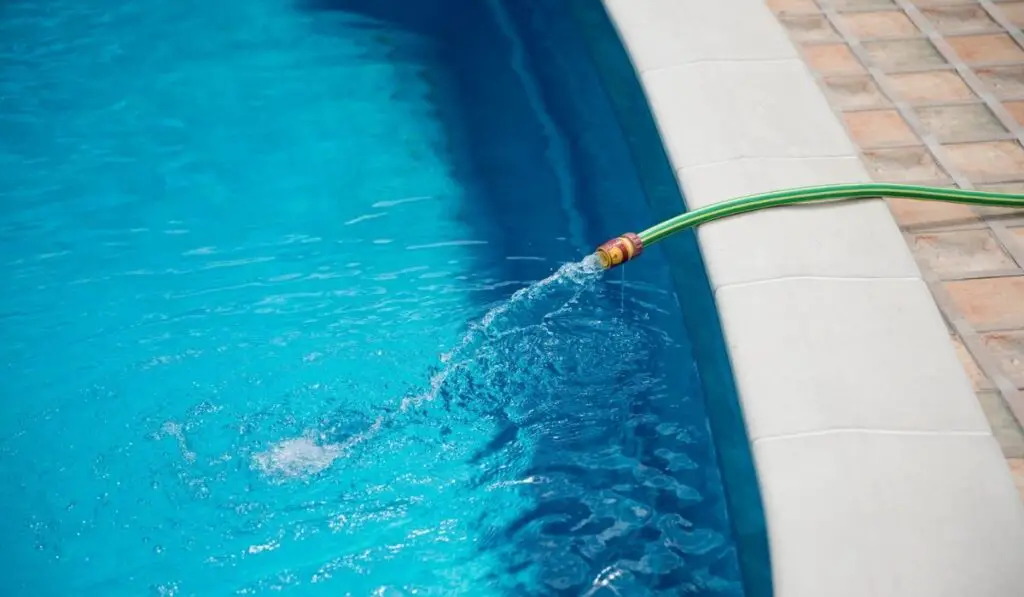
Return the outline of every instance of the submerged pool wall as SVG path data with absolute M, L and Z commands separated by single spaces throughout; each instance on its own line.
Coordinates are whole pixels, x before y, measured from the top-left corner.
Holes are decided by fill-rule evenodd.
M 704 400 L 665 257 L 660 249 L 612 276 L 564 276 L 534 285 L 612 234 L 653 221 L 643 187 L 589 54 L 561 0 L 294 0 L 192 5 L 168 2 L 139 6 L 14 3 L 19 17 L 2 22 L 29 68 L 8 70 L 4 82 L 20 89 L 4 130 L 32 132 L 11 163 L 13 198 L 2 214 L 12 242 L 8 326 L 12 363 L 3 491 L 11 508 L 2 528 L 15 556 L 0 594 L 74 594 L 381 593 L 385 582 L 411 592 L 484 595 L 744 594 Z M 55 363 L 75 375 L 53 377 Z M 46 135 L 56 122 L 65 136 Z
M 1005 462 L 950 344 L 941 316 L 890 214 L 880 200 L 852 204 L 768 210 L 706 225 L 694 235 L 705 258 L 764 500 L 775 595 L 786 597 L 1008 596 L 1018 594 L 1024 584 L 1024 511 Z M 687 206 L 694 209 L 736 196 L 789 187 L 869 181 L 855 150 L 790 40 L 761 0 L 674 2 L 670 0 L 603 0 L 642 85 Z M 703 358 L 706 383 L 731 385 L 724 363 Z M 691 274 L 699 269 L 693 262 L 696 252 L 678 243 L 667 250 Z M 680 283 L 681 298 L 707 296 Z M 694 342 L 705 351 L 715 338 Z
M 745 594 L 751 597 L 772 596 L 771 564 L 763 508 L 756 470 L 714 299 L 699 245 L 694 231 L 687 231 L 663 241 L 656 249 L 666 255 L 686 329 L 692 341 L 693 357 L 700 376 L 708 417 L 722 475 L 731 523 L 734 531 Z M 600 3 L 587 0 L 570 0 L 571 10 L 586 41 L 623 135 L 654 221 L 661 221 L 679 213 L 685 203 L 636 72 L 608 14 Z M 620 221 L 620 232 L 640 230 L 650 224 Z
M 495 257 L 538 254 L 574 261 L 623 227 L 638 229 L 674 212 L 682 200 L 631 66 L 599 0 L 537 2 L 444 0 L 433 4 L 455 12 L 447 19 L 413 20 L 406 25 L 432 41 L 448 72 L 430 81 L 434 107 L 446 127 L 450 142 L 443 149 L 470 186 L 459 210 L 488 244 L 479 248 Z M 621 316 L 617 283 L 638 290 L 623 303 L 628 318 L 641 318 L 664 341 L 636 377 L 665 378 L 664 394 L 638 400 L 613 383 L 599 402 L 608 415 L 596 422 L 570 399 L 542 406 L 559 411 L 561 421 L 589 420 L 603 429 L 597 434 L 621 443 L 628 457 L 652 469 L 666 464 L 659 452 L 693 456 L 694 470 L 676 470 L 676 484 L 667 488 L 638 482 L 629 469 L 593 470 L 584 484 L 594 497 L 613 487 L 624 503 L 656 504 L 660 515 L 676 516 L 688 526 L 683 537 L 708 537 L 703 547 L 683 546 L 674 562 L 663 561 L 640 573 L 644 587 L 713 592 L 725 595 L 765 595 L 753 587 L 770 587 L 770 581 L 752 579 L 747 560 L 765 573 L 769 570 L 759 503 L 744 507 L 743 517 L 754 521 L 755 532 L 737 533 L 730 508 L 739 490 L 724 491 L 716 459 L 736 451 L 712 437 L 722 426 L 705 429 L 708 403 L 730 404 L 731 381 L 704 272 L 693 238 L 687 248 L 697 269 L 670 274 L 663 250 L 654 250 L 646 260 L 605 279 L 616 305 L 609 317 Z M 566 582 L 568 564 L 578 557 L 567 548 L 559 559 L 551 542 L 561 545 L 571 536 L 598 533 L 608 514 L 592 509 L 593 523 L 585 525 L 587 507 L 570 495 L 552 498 L 551 486 L 539 486 L 536 507 L 511 526 L 510 535 L 520 548 L 509 563 L 509 576 L 517 576 L 525 566 L 534 567 L 545 581 Z M 616 535 L 588 562 L 602 568 L 644 559 L 646 542 L 671 552 L 671 532 L 659 536 L 653 520 Z M 725 371 L 725 384 L 700 384 L 690 354 L 705 351 L 690 344 L 695 328 L 715 339 Z M 359 0 L 321 0 L 330 6 L 401 24 L 406 17 L 396 3 L 368 4 Z M 530 471 L 564 469 L 566 440 L 547 438 L 535 447 Z M 513 259 L 504 261 L 502 278 L 530 280 L 550 274 L 550 260 Z M 686 440 L 657 432 L 654 424 L 632 426 L 617 418 L 623 413 L 642 414 L 668 427 L 697 430 Z M 676 300 L 673 278 L 703 282 L 704 301 Z M 565 523 L 552 523 L 550 528 L 572 527 L 576 520 L 584 530 L 543 535 L 523 526 L 556 517 L 568 517 Z M 726 484 L 756 489 L 750 466 L 727 474 Z M 624 82 L 627 104 L 619 105 L 605 85 Z M 749 457 L 749 445 L 744 435 L 735 445 Z M 737 536 L 759 536 L 761 545 L 745 540 L 735 545 Z M 495 300 L 507 297 L 507 287 L 494 291 Z M 666 193 L 657 203 L 649 200 L 650 193 Z M 538 239 L 548 237 L 548 245 L 530 246 Z M 530 553 L 528 562 L 515 559 Z
M 570 230 L 577 228 L 589 241 L 586 251 L 605 238 L 627 229 L 639 229 L 678 212 L 682 199 L 649 109 L 630 62 L 603 7 L 599 0 L 572 0 L 568 2 L 501 3 L 512 29 L 530 32 L 521 56 L 513 61 L 513 68 L 529 71 L 524 85 L 540 96 L 536 104 L 555 125 L 544 148 L 554 167 L 572 170 L 561 174 L 575 185 L 571 198 L 581 203 L 580 222 L 564 222 Z M 771 595 L 770 566 L 761 504 L 750 451 L 707 278 L 694 234 L 683 234 L 653 251 L 649 262 L 637 262 L 623 272 L 627 279 L 662 286 L 678 295 L 669 315 L 649 314 L 663 322 L 666 335 L 689 334 L 688 347 L 696 361 L 702 396 L 677 395 L 674 400 L 698 400 L 710 423 L 712 439 L 723 476 L 728 518 L 736 545 L 739 573 L 745 596 Z M 487 135 L 500 135 L 500 124 L 483 127 Z M 688 360 L 662 364 L 668 367 L 690 367 Z M 491 87 L 468 81 L 462 89 Z M 477 91 L 461 95 L 475 97 L 487 91 Z M 556 194 L 549 198 L 554 203 L 564 199 Z M 675 352 L 666 358 L 681 359 Z M 572 42 L 582 35 L 582 44 Z M 671 275 L 666 269 L 673 262 Z
M 571 0 L 524 5 L 498 1 L 499 21 L 506 18 L 505 29 L 482 28 L 459 36 L 505 36 L 512 49 L 512 71 L 502 67 L 505 57 L 487 54 L 450 60 L 467 66 L 457 77 L 468 146 L 485 147 L 493 137 L 523 140 L 522 132 L 513 135 L 507 127 L 533 120 L 513 113 L 500 118 L 478 107 L 507 105 L 511 111 L 534 107 L 538 129 L 533 147 L 491 147 L 501 155 L 473 155 L 474 165 L 488 183 L 479 208 L 495 210 L 493 239 L 515 236 L 502 214 L 510 212 L 523 193 L 522 180 L 531 179 L 531 192 L 545 197 L 543 215 L 532 214 L 538 227 L 569 229 L 566 244 L 574 246 L 583 238 L 591 244 L 574 248 L 585 252 L 605 238 L 627 230 L 638 230 L 677 213 L 684 203 L 639 80 L 600 0 Z M 677 298 L 671 307 L 679 312 L 659 317 L 667 335 L 687 334 L 702 394 L 694 398 L 680 394 L 674 400 L 699 400 L 708 419 L 736 551 L 744 595 L 755 597 L 772 595 L 771 569 L 762 505 L 751 452 L 710 285 L 695 234 L 679 234 L 652 250 L 648 258 L 610 276 L 672 288 Z M 689 367 L 687 355 L 673 353 L 664 357 L 681 361 L 664 363 L 669 367 Z M 485 46 L 482 42 L 460 41 L 451 51 Z M 580 210 L 559 208 L 560 204 L 582 202 Z M 501 80 L 517 73 L 521 80 L 515 84 Z M 498 79 L 480 76 L 493 71 Z M 501 94 L 523 95 L 511 99 Z

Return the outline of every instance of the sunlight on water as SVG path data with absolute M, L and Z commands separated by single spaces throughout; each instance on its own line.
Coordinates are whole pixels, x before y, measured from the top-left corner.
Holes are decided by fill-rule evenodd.
M 580 261 L 565 264 L 548 277 L 517 291 L 507 300 L 492 308 L 476 323 L 472 324 L 455 347 L 441 355 L 442 368 L 430 377 L 428 391 L 403 399 L 399 409 L 391 418 L 400 417 L 410 409 L 435 399 L 452 373 L 468 364 L 477 356 L 478 344 L 492 334 L 513 331 L 500 329 L 501 317 L 518 307 L 525 307 L 556 289 L 571 289 L 571 296 L 556 309 L 545 314 L 544 318 L 554 317 L 574 305 L 581 295 L 592 287 L 603 271 L 595 256 L 591 255 Z M 366 429 L 350 436 L 344 442 L 334 443 L 325 440 L 325 434 L 308 431 L 304 436 L 285 439 L 273 444 L 266 450 L 252 456 L 253 466 L 270 477 L 280 479 L 309 476 L 325 470 L 355 446 L 372 439 L 390 421 L 381 415 Z M 184 440 L 179 425 L 166 424 L 165 432 L 179 439 L 186 454 Z
M 331 465 L 335 459 L 339 457 L 342 451 L 342 444 L 318 444 L 319 439 L 312 437 L 300 437 L 281 441 L 274 445 L 267 451 L 256 454 L 253 458 L 259 469 L 268 474 L 289 477 L 310 475 L 322 471 Z
M 590 16 L 605 18 L 600 2 L 417 0 L 155 0 L 145 3 L 8 0 L 0 24 L 6 52 L 0 75 L 0 236 L 3 272 L 0 413 L 0 532 L 7 547 L 2 597 L 73 595 L 505 596 L 510 595 L 740 595 L 735 555 L 697 370 L 670 272 L 658 249 L 630 266 L 629 277 L 604 276 L 592 257 L 568 265 L 597 240 L 651 222 L 646 183 L 613 101 L 590 44 L 618 44 L 612 28 L 592 39 Z

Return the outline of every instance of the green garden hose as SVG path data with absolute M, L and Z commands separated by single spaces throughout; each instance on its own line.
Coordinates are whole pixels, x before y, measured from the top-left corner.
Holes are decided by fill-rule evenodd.
M 942 201 L 991 207 L 1024 208 L 1024 195 L 882 183 L 865 183 L 861 184 L 843 184 L 798 188 L 745 196 L 728 200 L 681 214 L 653 226 L 639 233 L 628 233 L 603 243 L 595 252 L 602 267 L 608 269 L 619 265 L 640 255 L 644 248 L 680 231 L 722 218 L 773 207 L 840 200 L 886 197 L 903 198 L 932 201 Z

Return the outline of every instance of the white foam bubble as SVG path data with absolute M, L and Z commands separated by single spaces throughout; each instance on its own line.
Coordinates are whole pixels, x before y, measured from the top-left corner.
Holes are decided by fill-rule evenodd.
M 565 264 L 549 276 L 516 292 L 506 301 L 488 311 L 479 322 L 472 324 L 454 348 L 441 355 L 440 359 L 444 366 L 430 378 L 428 390 L 402 400 L 398 413 L 404 413 L 410 408 L 435 399 L 439 394 L 447 378 L 460 367 L 464 365 L 464 361 L 457 358 L 461 356 L 493 327 L 497 319 L 521 303 L 534 300 L 554 284 L 565 281 L 576 287 L 573 296 L 558 311 L 572 305 L 597 277 L 602 270 L 596 258 L 589 256 L 581 261 Z M 291 478 L 309 476 L 325 470 L 354 447 L 376 435 L 382 427 L 385 418 L 379 416 L 369 428 L 338 443 L 320 443 L 316 437 L 310 434 L 277 442 L 268 449 L 253 456 L 253 461 L 256 468 L 271 476 Z
M 255 467 L 265 474 L 276 477 L 291 478 L 305 477 L 316 474 L 332 466 L 336 460 L 343 457 L 357 445 L 371 438 L 379 432 L 383 423 L 383 417 L 378 417 L 370 427 L 363 431 L 349 437 L 342 442 L 322 443 L 311 433 L 299 437 L 282 440 L 271 445 L 267 450 L 255 454 L 252 459 Z
M 313 439 L 309 437 L 298 437 L 278 442 L 265 451 L 257 454 L 253 457 L 254 463 L 265 473 L 276 476 L 293 477 L 305 476 L 317 473 L 329 467 L 341 455 L 341 447 L 337 444 L 319 444 Z

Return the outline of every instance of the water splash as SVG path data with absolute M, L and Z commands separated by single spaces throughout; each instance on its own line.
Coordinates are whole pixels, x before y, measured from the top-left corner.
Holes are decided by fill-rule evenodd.
M 421 394 L 403 399 L 400 411 L 403 412 L 425 401 L 430 401 L 436 398 L 444 383 L 451 373 L 463 365 L 464 361 L 456 360 L 468 353 L 472 354 L 471 348 L 493 331 L 500 317 L 508 314 L 517 307 L 535 301 L 562 283 L 567 283 L 576 287 L 574 294 L 567 303 L 574 303 L 597 279 L 602 270 L 595 256 L 589 256 L 581 261 L 565 264 L 549 276 L 529 286 L 516 291 L 510 298 L 488 311 L 478 323 L 472 324 L 455 347 L 442 355 L 440 359 L 445 366 L 431 377 L 428 390 Z M 565 309 L 564 305 L 555 311 Z
M 300 437 L 283 440 L 274 444 L 267 450 L 254 455 L 253 460 L 258 469 L 269 476 L 286 478 L 311 476 L 326 469 L 355 446 L 372 437 L 379 431 L 383 423 L 383 417 L 378 417 L 369 428 L 348 438 L 342 442 L 323 442 L 323 437 L 310 434 Z
M 273 444 L 266 450 L 252 456 L 254 467 L 271 477 L 284 478 L 308 477 L 328 468 L 358 445 L 375 437 L 388 421 L 424 403 L 435 400 L 452 374 L 470 363 L 484 341 L 500 330 L 501 319 L 520 307 L 528 305 L 557 289 L 572 288 L 572 295 L 561 306 L 544 315 L 545 320 L 565 311 L 577 302 L 582 294 L 591 288 L 603 271 L 596 257 L 592 255 L 580 261 L 565 264 L 549 276 L 517 291 L 505 301 L 487 311 L 479 321 L 471 324 L 456 346 L 440 356 L 442 367 L 430 377 L 427 389 L 421 393 L 403 398 L 397 411 L 390 415 L 379 415 L 368 428 L 339 442 L 326 441 L 324 434 L 308 433 L 304 436 L 282 440 Z
M 155 434 L 155 438 L 158 439 L 163 436 L 174 438 L 177 442 L 183 458 L 188 463 L 194 463 L 196 459 L 196 453 L 190 449 L 188 442 L 184 434 L 184 426 L 180 423 L 172 421 L 167 421 L 162 425 L 159 433 Z

